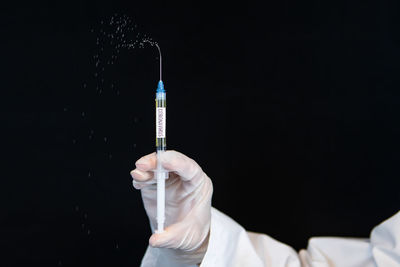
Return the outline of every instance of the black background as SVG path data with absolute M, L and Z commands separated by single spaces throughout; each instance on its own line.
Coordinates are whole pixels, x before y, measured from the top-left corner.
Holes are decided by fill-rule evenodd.
M 154 151 L 154 93 L 158 78 L 157 54 L 155 48 L 124 50 L 114 64 L 101 76 L 105 81 L 102 95 L 97 92 L 98 80 L 93 79 L 97 34 L 114 13 L 131 17 L 140 32 L 148 34 L 162 46 L 164 64 L 164 80 L 168 95 L 168 146 L 195 159 L 214 182 L 213 205 L 233 218 L 248 230 L 265 233 L 298 249 L 306 247 L 308 237 L 321 235 L 367 237 L 372 227 L 399 210 L 399 106 L 400 102 L 399 77 L 400 46 L 398 17 L 398 4 L 381 1 L 365 1 L 361 4 L 349 1 L 270 1 L 261 5 L 247 3 L 231 4 L 183 3 L 136 1 L 50 1 L 17 3 L 13 7 L 3 6 L 1 18 L 1 144 L 2 156 L 0 232 L 1 266 L 138 266 L 146 248 L 150 231 L 139 193 L 132 188 L 129 172 L 138 158 Z

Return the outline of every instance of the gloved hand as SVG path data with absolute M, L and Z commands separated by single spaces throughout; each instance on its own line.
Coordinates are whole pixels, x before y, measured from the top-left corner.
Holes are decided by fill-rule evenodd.
M 194 160 L 176 151 L 171 150 L 163 152 L 161 160 L 163 168 L 169 171 L 169 177 L 166 181 L 165 218 L 165 223 L 166 227 L 163 233 L 154 233 L 154 229 L 156 229 L 156 209 L 157 205 L 156 190 L 156 181 L 154 173 L 152 170 L 156 170 L 156 153 L 149 154 L 139 159 L 136 163 L 136 169 L 130 172 L 133 178 L 133 184 L 136 189 L 140 189 L 145 209 L 149 218 L 153 233 L 149 240 L 151 247 L 165 248 L 161 251 L 166 254 L 168 258 L 177 262 L 187 264 L 200 264 L 207 250 L 211 215 L 211 200 L 213 189 L 211 180 Z

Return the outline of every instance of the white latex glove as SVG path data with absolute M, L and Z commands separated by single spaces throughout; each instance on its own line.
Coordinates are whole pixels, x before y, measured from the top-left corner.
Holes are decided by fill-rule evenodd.
M 169 171 L 169 177 L 166 181 L 165 218 L 165 223 L 166 227 L 164 233 L 154 233 L 154 229 L 156 229 L 156 209 L 157 205 L 156 190 L 156 181 L 153 170 L 156 169 L 156 153 L 149 154 L 139 159 L 136 163 L 136 169 L 130 172 L 133 178 L 133 184 L 136 189 L 141 189 L 141 193 L 145 209 L 149 218 L 153 233 L 149 241 L 151 246 L 161 248 L 162 253 L 165 253 L 170 259 L 180 263 L 189 264 L 200 264 L 207 250 L 211 215 L 211 199 L 213 190 L 212 183 L 210 179 L 196 162 L 183 154 L 176 151 L 171 150 L 163 153 L 161 159 L 163 167 Z

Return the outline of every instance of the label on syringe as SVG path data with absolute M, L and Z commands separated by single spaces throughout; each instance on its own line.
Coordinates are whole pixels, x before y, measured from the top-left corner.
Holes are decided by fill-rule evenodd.
M 159 138 L 165 138 L 166 136 L 165 130 L 166 122 L 166 108 L 164 107 L 157 107 L 156 110 L 156 137 Z

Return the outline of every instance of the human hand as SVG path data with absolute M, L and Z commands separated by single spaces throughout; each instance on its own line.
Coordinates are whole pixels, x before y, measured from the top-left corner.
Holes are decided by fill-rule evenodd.
M 212 182 L 196 162 L 183 154 L 176 151 L 171 150 L 163 152 L 161 160 L 163 168 L 169 171 L 169 177 L 166 181 L 165 218 L 165 225 L 167 225 L 163 233 L 153 233 L 149 240 L 150 246 L 161 248 L 166 248 L 162 251 L 168 254 L 168 257 L 180 263 L 191 264 L 197 264 L 201 263 L 207 249 L 211 215 L 211 200 L 213 189 Z M 133 184 L 136 189 L 140 189 L 145 209 L 150 221 L 152 230 L 156 229 L 157 198 L 156 189 L 156 180 L 153 172 L 156 168 L 156 153 L 155 152 L 139 159 L 136 163 L 136 169 L 130 172 L 133 178 Z

